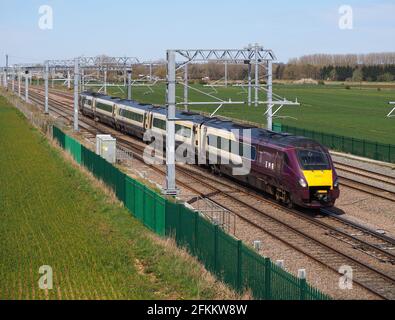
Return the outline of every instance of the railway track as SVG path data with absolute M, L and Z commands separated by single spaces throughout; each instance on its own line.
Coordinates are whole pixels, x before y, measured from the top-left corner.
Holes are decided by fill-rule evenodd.
M 340 183 L 345 186 L 380 198 L 395 202 L 395 176 L 388 175 L 373 171 L 361 168 L 357 168 L 352 166 L 341 163 L 335 162 L 335 166 L 337 171 L 340 178 Z M 360 177 L 375 184 L 374 186 L 370 183 L 361 181 Z M 360 179 L 353 179 L 349 176 L 354 176 Z M 347 177 L 343 174 L 347 174 Z
M 384 299 L 395 299 L 395 278 L 390 275 L 348 255 L 336 249 L 319 239 L 313 238 L 306 230 L 306 222 L 323 229 L 326 235 L 353 247 L 362 253 L 385 263 L 393 265 L 395 257 L 391 251 L 395 246 L 395 241 L 384 236 L 380 236 L 360 226 L 356 226 L 349 222 L 345 223 L 327 212 L 325 222 L 300 212 L 291 211 L 271 201 L 272 206 L 286 214 L 291 214 L 293 219 L 298 219 L 304 226 L 286 223 L 281 218 L 268 214 L 262 210 L 258 209 L 260 204 L 269 200 L 241 186 L 236 187 L 208 175 L 196 175 L 193 169 L 177 166 L 178 183 L 196 194 L 209 199 L 215 203 L 233 213 L 240 219 L 277 239 L 314 260 L 338 273 L 339 266 L 348 265 L 353 267 L 355 275 L 354 281 L 371 292 Z M 93 134 L 97 132 L 114 131 L 102 125 L 93 125 L 86 122 L 96 122 L 84 119 L 81 123 L 81 127 Z M 62 104 L 50 98 L 50 108 L 63 117 L 70 120 L 73 112 L 66 112 Z M 117 138 L 120 143 L 126 147 L 131 148 L 136 154 L 141 153 L 144 146 L 131 143 L 130 139 L 126 139 L 118 133 Z M 158 167 L 151 167 L 160 174 L 165 175 L 165 171 Z M 254 220 L 246 217 L 246 212 L 255 216 Z M 36 103 L 43 103 L 37 96 Z M 251 202 L 252 198 L 256 202 Z
M 395 171 L 393 175 L 389 175 L 374 171 L 358 167 L 358 168 L 353 166 L 338 162 L 334 161 L 334 162 L 336 169 L 346 173 L 358 175 L 358 176 L 373 180 L 374 181 L 387 184 L 391 186 L 395 187 Z

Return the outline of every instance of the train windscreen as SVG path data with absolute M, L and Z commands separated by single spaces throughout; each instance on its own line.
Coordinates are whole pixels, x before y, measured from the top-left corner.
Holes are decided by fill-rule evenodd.
M 302 149 L 297 151 L 298 159 L 301 166 L 303 170 L 330 170 L 330 163 L 327 154 L 321 150 L 316 150 Z

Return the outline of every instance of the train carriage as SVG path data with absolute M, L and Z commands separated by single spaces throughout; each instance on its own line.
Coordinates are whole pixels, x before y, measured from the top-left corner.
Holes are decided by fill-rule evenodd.
M 99 98 L 95 99 L 94 108 L 93 106 L 94 114 L 94 118 L 99 120 L 100 122 L 104 123 L 113 127 L 115 127 L 115 103 L 111 97 L 107 98 L 100 97 L 102 98 Z
M 241 125 L 230 121 L 221 120 L 217 118 L 210 118 L 194 113 L 180 111 L 176 113 L 175 125 L 176 133 L 176 148 L 183 144 L 189 146 L 195 150 L 195 162 L 201 164 L 201 156 L 204 155 L 203 164 L 211 168 L 214 173 L 227 175 L 249 186 L 273 195 L 276 199 L 290 206 L 295 204 L 304 207 L 311 208 L 332 207 L 339 196 L 338 178 L 331 158 L 327 149 L 317 142 L 307 138 L 274 132 L 254 127 Z M 83 114 L 93 117 L 122 131 L 141 139 L 146 131 L 150 129 L 155 133 L 163 136 L 163 143 L 166 139 L 166 108 L 140 104 L 134 101 L 124 100 L 93 93 L 82 93 L 80 101 L 80 109 Z M 235 169 L 247 166 L 249 170 L 242 174 L 235 174 Z
M 148 125 L 146 124 L 149 120 L 149 112 L 150 106 L 136 103 L 132 101 L 124 100 L 117 100 L 117 112 L 115 113 L 116 127 L 119 131 L 135 136 L 141 139 L 143 139 L 144 134 Z

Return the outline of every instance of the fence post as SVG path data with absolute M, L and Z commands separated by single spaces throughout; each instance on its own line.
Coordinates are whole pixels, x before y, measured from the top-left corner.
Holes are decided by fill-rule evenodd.
M 375 160 L 379 160 L 378 157 L 379 159 L 378 154 L 378 143 L 377 141 L 375 145 L 376 145 L 375 151 L 376 149 L 375 156 Z
M 300 282 L 300 300 L 306 300 L 307 283 L 306 279 L 301 279 Z
M 219 226 L 216 224 L 214 228 L 214 270 L 216 274 L 217 272 L 217 265 L 218 247 L 218 234 Z
M 177 204 L 177 214 L 178 226 L 176 236 L 176 240 L 178 244 L 180 242 L 180 238 L 182 227 L 183 229 L 181 218 L 182 217 L 181 210 L 181 205 Z
M 271 275 L 272 271 L 270 258 L 264 258 L 265 264 L 265 298 L 266 300 L 270 300 L 272 299 L 271 280 Z
M 299 269 L 298 272 L 298 277 L 300 281 L 300 300 L 306 300 L 307 283 L 306 278 L 306 273 L 305 269 Z
M 344 136 L 340 136 L 342 137 L 342 150 L 340 151 L 345 151 L 344 142 Z
M 363 156 L 366 157 L 366 142 L 364 138 L 363 141 Z
M 238 239 L 237 244 L 238 244 L 237 249 L 237 259 L 238 257 L 237 264 L 237 288 L 240 293 L 242 292 L 243 281 L 242 280 L 242 241 Z
M 146 209 L 147 205 L 146 203 L 147 193 L 146 188 L 143 184 L 143 211 L 142 215 L 143 213 L 142 220 L 143 224 L 146 225 Z
M 152 199 L 154 203 L 153 207 L 154 205 L 154 216 L 153 214 L 154 220 L 154 226 L 153 231 L 154 229 L 156 233 L 159 234 L 157 226 L 157 207 L 158 203 L 157 196 L 155 193 L 153 198 L 150 199 Z
M 197 238 L 198 232 L 198 226 L 199 216 L 198 212 L 195 212 L 195 219 L 194 224 L 195 222 L 194 231 L 194 249 L 193 253 L 197 256 L 198 240 L 198 236 Z

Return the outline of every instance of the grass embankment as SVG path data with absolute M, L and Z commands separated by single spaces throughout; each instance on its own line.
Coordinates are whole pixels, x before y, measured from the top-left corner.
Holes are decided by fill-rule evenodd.
M 85 173 L 81 171 L 63 157 L 62 152 L 50 145 L 46 138 L 28 124 L 20 113 L 6 103 L 5 99 L 0 96 L 0 288 L 0 299 L 198 299 L 233 298 L 232 294 L 221 284 L 215 283 L 212 277 L 203 270 L 202 266 L 184 252 L 177 249 L 168 241 L 158 239 L 135 219 L 117 202 Z M 41 290 L 37 282 L 41 276 L 39 267 L 47 264 L 53 268 L 53 290 Z
M 287 118 L 276 118 L 275 121 L 292 126 L 329 133 L 384 143 L 394 143 L 394 118 L 385 117 L 390 110 L 388 102 L 395 100 L 395 91 L 394 87 L 381 88 L 380 91 L 371 85 L 355 86 L 350 85 L 350 89 L 346 89 L 346 85 L 339 84 L 325 85 L 288 85 L 276 84 L 273 92 L 292 101 L 297 97 L 302 107 L 284 107 L 277 115 Z M 258 107 L 242 105 L 226 105 L 216 114 L 259 123 L 267 123 L 263 115 L 266 107 L 262 105 Z M 133 98 L 143 103 L 165 104 L 165 84 L 152 86 L 153 92 L 143 87 L 133 87 Z M 216 95 L 226 100 L 239 101 L 247 101 L 247 92 L 239 87 L 230 87 L 226 88 L 220 87 L 214 89 L 197 85 L 192 86 L 198 89 Z M 190 101 L 212 101 L 214 100 L 195 91 L 191 90 L 189 96 Z M 125 97 L 127 90 L 113 87 L 108 89 L 109 94 Z M 191 110 L 198 110 L 212 113 L 218 106 L 200 106 L 191 106 Z M 183 92 L 181 86 L 177 86 L 177 102 L 182 102 Z M 260 101 L 266 101 L 265 93 L 260 92 Z

